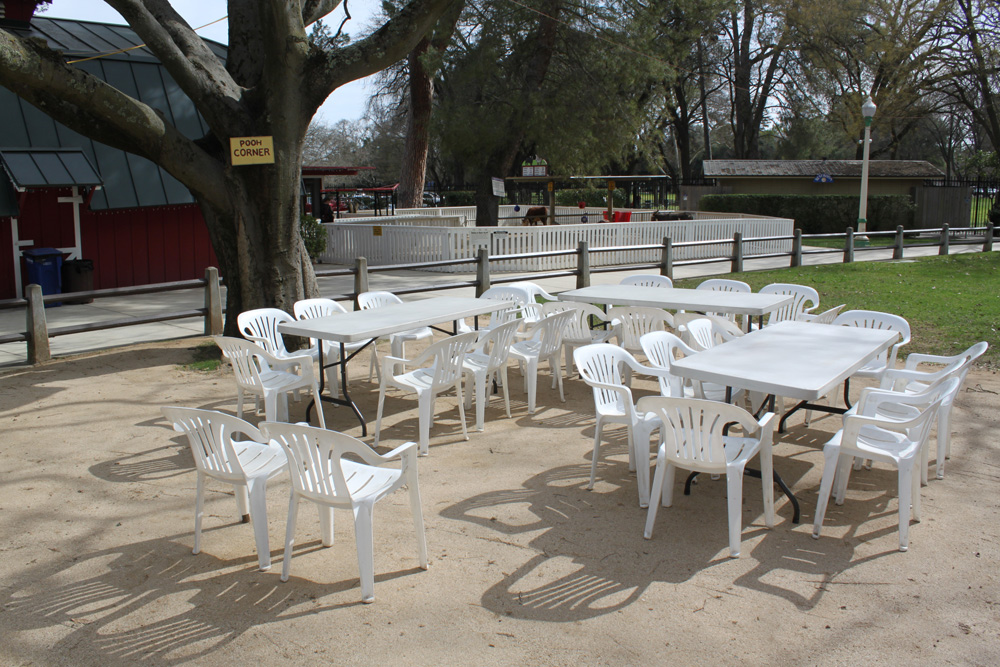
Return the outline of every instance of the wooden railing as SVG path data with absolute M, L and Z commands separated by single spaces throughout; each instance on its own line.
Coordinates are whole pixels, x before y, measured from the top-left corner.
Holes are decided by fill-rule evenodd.
M 734 232 L 730 238 L 675 242 L 669 235 L 648 244 L 614 245 L 614 234 L 598 239 L 606 244 L 592 247 L 588 240 L 580 240 L 575 248 L 539 252 L 517 253 L 513 243 L 504 248 L 505 254 L 492 254 L 486 244 L 469 244 L 467 255 L 455 258 L 371 266 L 363 253 L 354 257 L 347 268 L 319 270 L 316 276 L 325 277 L 354 275 L 352 292 L 324 295 L 339 300 L 356 300 L 358 294 L 368 291 L 369 274 L 402 270 L 454 271 L 475 272 L 475 278 L 430 286 L 418 285 L 393 289 L 399 295 L 472 287 L 480 294 L 495 283 L 574 276 L 578 287 L 588 286 L 593 273 L 652 270 L 672 278 L 676 266 L 728 263 L 728 272 L 743 272 L 745 260 L 787 257 L 790 268 L 802 265 L 805 257 L 812 255 L 841 254 L 844 262 L 855 262 L 858 255 L 891 249 L 893 259 L 904 259 L 906 249 L 937 247 L 939 255 L 948 255 L 954 246 L 980 246 L 983 253 L 993 251 L 994 225 L 990 223 L 984 228 L 943 228 L 867 233 L 868 238 L 893 238 L 893 245 L 856 246 L 853 228 L 842 234 L 803 235 L 797 228 L 789 235 L 745 237 L 741 231 Z M 26 342 L 28 363 L 42 363 L 50 358 L 49 337 L 195 317 L 204 317 L 206 335 L 220 334 L 223 328 L 223 312 L 218 271 L 210 266 L 204 279 L 142 286 L 42 296 L 39 285 L 28 285 L 28 298 L 0 301 L 0 308 L 26 308 L 26 331 L 0 334 L 0 343 Z M 185 289 L 204 290 L 204 307 L 187 310 L 49 329 L 46 321 L 44 303 L 143 294 L 152 294 Z M 507 272 L 525 262 L 540 259 L 549 262 L 553 268 L 514 275 Z M 803 248 L 804 244 L 813 239 L 843 239 L 842 248 Z M 427 243 L 423 255 L 430 256 L 436 251 L 433 243 Z M 493 269 L 506 272 L 502 277 L 492 278 Z M 492 243 L 496 230 L 485 229 Z M 598 229 L 614 229 L 616 225 L 600 225 Z

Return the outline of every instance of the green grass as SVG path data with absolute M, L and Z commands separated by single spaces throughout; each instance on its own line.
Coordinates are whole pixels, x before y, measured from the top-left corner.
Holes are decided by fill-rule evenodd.
M 737 279 L 748 283 L 756 291 L 767 284 L 780 282 L 810 285 L 819 292 L 821 304 L 816 313 L 842 303 L 849 309 L 876 310 L 900 315 L 908 321 L 912 330 L 912 342 L 900 350 L 900 356 L 913 352 L 948 355 L 957 353 L 982 340 L 988 341 L 991 347 L 980 361 L 981 365 L 995 369 L 1000 367 L 1000 252 L 919 258 L 914 260 L 825 265 L 717 276 Z M 677 287 L 695 287 L 703 278 L 677 280 Z
M 192 353 L 192 361 L 182 367 L 186 370 L 200 372 L 212 372 L 218 370 L 222 364 L 222 360 L 221 349 L 213 342 L 204 342 L 195 347 L 189 349 Z
M 803 246 L 809 246 L 840 249 L 844 249 L 844 239 L 803 239 Z M 869 237 L 869 245 L 874 246 L 893 246 L 895 242 L 894 237 Z

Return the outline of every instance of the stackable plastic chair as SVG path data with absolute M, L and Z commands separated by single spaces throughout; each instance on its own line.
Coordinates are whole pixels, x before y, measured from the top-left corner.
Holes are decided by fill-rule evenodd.
M 420 340 L 433 338 L 433 330 L 429 327 L 420 327 L 410 330 L 390 334 L 389 338 L 390 344 L 390 352 L 393 357 L 405 357 L 405 343 Z M 365 310 L 382 307 L 393 304 L 404 303 L 401 299 L 392 293 L 384 291 L 371 291 L 358 294 L 358 304 L 361 309 Z M 371 369 L 368 376 L 371 381 Z M 373 349 L 373 356 L 377 351 Z M 379 377 L 380 383 L 383 378 Z
M 890 330 L 899 332 L 900 340 L 856 372 L 850 377 L 872 378 L 880 381 L 883 374 L 888 368 L 894 368 L 899 349 L 910 342 L 911 338 L 910 326 L 905 319 L 897 315 L 875 311 L 861 310 L 850 310 L 840 313 L 834 320 L 832 325 L 852 326 L 864 328 Z M 844 393 L 844 400 L 846 405 L 850 406 L 849 395 L 850 378 L 845 382 Z
M 526 281 L 515 281 L 517 282 L 507 283 L 508 286 L 521 288 L 527 290 L 531 296 L 533 300 L 537 301 L 538 297 L 547 302 L 557 301 L 558 297 L 549 293 L 543 288 L 534 282 Z
M 507 370 L 510 348 L 520 325 L 516 320 L 499 326 L 481 332 L 473 347 L 465 354 L 462 364 L 464 373 L 473 377 L 473 387 L 470 391 L 467 384 L 465 395 L 466 406 L 468 410 L 474 395 L 476 403 L 476 431 L 484 431 L 485 408 L 490 399 L 490 379 L 495 377 L 502 388 L 507 417 L 511 418 Z
M 653 287 L 673 288 L 672 280 L 669 277 L 656 274 L 636 274 L 623 278 L 618 284 L 625 285 Z
M 882 376 L 881 388 L 909 394 L 922 392 L 953 377 L 959 378 L 960 383 L 951 394 L 945 395 L 938 413 L 936 443 L 936 477 L 943 480 L 945 460 L 950 457 L 950 415 L 954 400 L 973 363 L 986 352 L 989 343 L 982 341 L 972 346 L 959 355 L 947 356 L 914 353 L 908 356 L 903 369 L 889 368 Z M 927 468 L 930 446 L 924 448 L 921 464 L 921 482 L 927 484 Z M 933 363 L 934 369 L 921 370 L 921 366 Z
M 908 547 L 908 531 L 912 505 L 913 519 L 920 520 L 920 477 L 914 469 L 921 459 L 921 449 L 925 447 L 933 422 L 946 395 L 956 391 L 961 379 L 954 377 L 931 390 L 916 394 L 906 394 L 876 389 L 863 392 L 855 413 L 844 415 L 844 426 L 824 446 L 824 466 L 814 523 L 813 538 L 819 538 L 831 491 L 837 504 L 843 503 L 850 474 L 852 459 L 870 459 L 891 464 L 898 469 L 899 519 L 899 551 L 906 551 Z
M 606 320 L 606 314 L 596 305 L 581 302 L 559 301 L 551 301 L 542 305 L 543 315 L 550 315 L 558 312 L 571 311 L 575 314 L 564 329 L 562 341 L 566 374 L 568 379 L 573 367 L 572 358 L 573 350 L 580 346 L 608 342 L 616 333 Z M 599 328 L 593 328 L 596 323 Z
M 655 368 L 669 371 L 671 361 L 677 358 L 697 354 L 700 350 L 690 346 L 679 337 L 669 332 L 652 332 L 641 337 L 640 344 L 650 364 Z M 719 401 L 725 401 L 727 387 L 720 384 L 697 381 L 689 382 L 679 377 L 670 375 L 660 378 L 660 388 L 662 396 L 697 398 Z M 731 397 L 734 401 L 742 396 L 744 389 L 734 388 L 731 392 Z
M 741 281 L 729 279 L 716 279 L 703 280 L 695 289 L 701 290 L 743 293 L 751 293 L 752 289 L 749 284 Z M 736 322 L 736 314 L 732 313 L 723 314 L 717 313 L 707 313 L 707 314 L 726 318 L 728 321 Z
M 781 283 L 774 283 L 761 288 L 759 294 L 789 295 L 793 297 L 792 303 L 771 312 L 767 319 L 767 326 L 782 321 L 794 321 L 804 314 L 809 314 L 819 306 L 819 294 L 814 288 L 804 285 Z M 806 307 L 807 302 L 812 305 Z
M 294 356 L 278 359 L 255 343 L 232 337 L 218 336 L 213 339 L 231 363 L 237 384 L 237 416 L 242 417 L 245 392 L 260 397 L 264 400 L 266 419 L 272 421 L 287 420 L 287 394 L 305 388 L 313 393 L 320 425 L 326 427 L 318 385 L 313 366 L 313 358 L 308 355 Z M 275 366 L 280 365 L 287 369 L 297 367 L 300 374 L 285 370 L 276 370 Z
M 468 440 L 462 391 L 463 367 L 464 356 L 474 344 L 479 334 L 475 331 L 447 337 L 429 346 L 423 353 L 411 360 L 400 357 L 388 356 L 383 358 L 382 379 L 380 385 L 374 441 L 374 446 L 378 447 L 386 391 L 389 386 L 417 395 L 418 413 L 419 446 L 421 455 L 428 455 L 430 428 L 433 422 L 435 396 L 451 389 L 456 390 L 463 439 Z M 395 370 L 398 366 L 403 371 L 397 374 Z M 407 366 L 414 370 L 406 371 Z
M 294 303 L 293 310 L 296 320 L 306 320 L 349 313 L 342 305 L 331 299 L 325 298 L 313 298 L 298 301 Z M 323 341 L 323 358 L 326 365 L 336 362 L 340 356 L 340 344 L 335 342 Z M 339 379 L 335 369 L 331 373 L 331 366 L 326 369 L 327 381 L 331 387 L 331 392 L 336 395 Z M 349 354 L 367 345 L 369 341 L 360 341 L 352 343 L 346 343 L 344 347 L 345 353 Z M 373 345 L 369 373 L 374 369 L 380 376 L 381 370 L 379 366 L 376 352 Z M 318 340 L 310 339 L 312 347 L 318 349 Z
M 574 350 L 574 362 L 582 378 L 593 390 L 596 418 L 594 444 L 588 489 L 593 489 L 603 427 L 605 423 L 621 423 L 627 426 L 629 469 L 636 471 L 640 507 L 646 507 L 649 502 L 650 435 L 661 423 L 658 419 L 635 409 L 631 391 L 623 381 L 623 366 L 640 373 L 653 374 L 665 377 L 669 372 L 659 373 L 642 365 L 627 351 L 615 345 L 601 343 L 580 347 Z
M 282 323 L 294 323 L 296 319 L 284 311 L 276 308 L 261 308 L 243 312 L 238 315 L 237 321 L 239 329 L 245 338 L 263 347 L 267 352 L 279 361 L 274 362 L 274 367 L 281 368 L 287 365 L 286 360 L 290 357 L 300 357 L 307 354 L 315 361 L 318 357 L 318 348 L 314 347 L 290 353 L 286 348 L 282 336 L 276 327 Z M 295 362 L 290 365 L 298 364 Z
M 379 455 L 363 442 L 345 434 L 301 425 L 266 422 L 260 425 L 262 433 L 284 449 L 292 481 L 281 580 L 288 581 L 299 503 L 303 500 L 315 503 L 319 509 L 322 545 L 328 547 L 334 544 L 334 509 L 344 509 L 352 511 L 363 603 L 374 602 L 374 568 L 373 511 L 375 503 L 404 485 L 408 487 L 412 517 L 416 534 L 419 566 L 426 571 L 428 565 L 417 470 L 416 443 L 408 442 L 383 455 Z M 396 462 L 400 463 L 398 468 L 385 467 Z
M 260 570 L 269 570 L 271 563 L 268 535 L 266 503 L 266 483 L 286 469 L 286 456 L 278 446 L 269 444 L 267 439 L 252 425 L 241 419 L 215 411 L 181 407 L 162 407 L 161 412 L 173 425 L 174 430 L 186 436 L 193 456 L 197 473 L 194 543 L 193 554 L 200 553 L 206 477 L 233 485 L 239 513 L 243 522 L 252 521 Z
M 561 351 L 563 331 L 574 316 L 574 311 L 565 311 L 542 317 L 539 321 L 530 326 L 525 332 L 527 339 L 515 342 L 511 347 L 510 356 L 519 363 L 528 399 L 528 414 L 535 413 L 538 367 L 541 361 L 548 360 L 553 377 L 553 388 L 558 387 L 560 400 L 565 403 L 561 366 Z
M 643 397 L 637 404 L 636 411 L 651 413 L 662 422 L 661 437 L 644 533 L 646 539 L 651 539 L 657 511 L 658 497 L 665 508 L 672 505 L 675 468 L 726 476 L 729 525 L 730 557 L 739 557 L 741 549 L 742 512 L 742 485 L 745 465 L 759 453 L 762 480 L 765 523 L 769 529 L 774 525 L 772 446 L 776 415 L 767 412 L 759 421 L 742 408 L 719 402 L 685 398 Z M 741 426 L 743 436 L 727 435 L 732 426 Z

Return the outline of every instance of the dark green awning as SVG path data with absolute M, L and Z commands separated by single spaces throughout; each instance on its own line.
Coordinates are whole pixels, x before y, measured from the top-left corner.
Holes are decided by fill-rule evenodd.
M 87 187 L 100 185 L 104 182 L 81 149 L 63 148 L 40 149 L 36 148 L 0 149 L 0 164 L 13 185 L 17 190 L 44 188 L 53 188 L 77 186 Z

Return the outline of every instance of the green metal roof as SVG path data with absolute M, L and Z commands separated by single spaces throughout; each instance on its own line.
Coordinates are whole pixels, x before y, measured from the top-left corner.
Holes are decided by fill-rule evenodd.
M 98 59 L 81 62 L 76 65 L 157 110 L 185 136 L 195 139 L 205 136 L 209 128 L 190 100 L 150 51 L 144 47 L 118 53 L 113 52 L 143 43 L 129 27 L 80 21 L 35 17 L 27 30 L 9 29 L 23 37 L 45 39 L 50 48 L 61 51 L 71 60 L 101 55 Z M 0 146 L 37 149 L 76 148 L 83 152 L 103 180 L 104 186 L 92 199 L 91 208 L 96 210 L 193 203 L 195 199 L 182 184 L 149 160 L 96 142 L 67 128 L 0 85 Z M 226 55 L 225 46 L 212 42 L 207 43 L 222 60 Z

